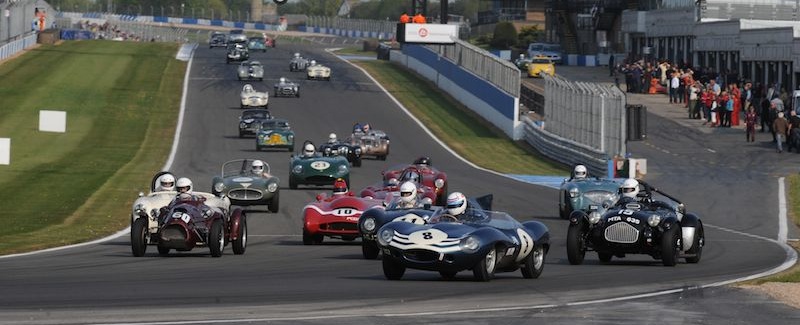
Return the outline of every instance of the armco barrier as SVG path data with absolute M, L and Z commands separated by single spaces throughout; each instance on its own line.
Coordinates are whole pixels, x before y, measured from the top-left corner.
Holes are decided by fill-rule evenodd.
M 426 47 L 407 43 L 403 45 L 402 53 L 394 51 L 389 55 L 392 61 L 398 62 L 415 71 L 429 80 L 436 83 L 437 87 L 446 92 L 476 113 L 500 129 L 511 138 L 517 140 L 522 138 L 522 129 L 519 122 L 519 99 L 505 92 L 489 82 L 464 69 L 453 62 L 440 56 Z
M 609 158 L 606 154 L 590 147 L 573 141 L 562 138 L 545 131 L 546 121 L 543 128 L 527 117 L 523 116 L 520 120 L 524 126 L 524 139 L 532 146 L 544 155 L 553 159 L 566 165 L 572 165 L 579 163 L 586 165 L 592 175 L 607 175 L 607 162 Z

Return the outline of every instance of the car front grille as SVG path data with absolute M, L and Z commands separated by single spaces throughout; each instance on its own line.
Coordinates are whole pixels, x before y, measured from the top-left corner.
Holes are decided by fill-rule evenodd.
M 334 180 L 333 178 L 326 176 L 318 175 L 314 175 L 316 176 L 311 176 L 307 178 L 306 179 L 307 182 L 317 184 L 333 184 Z
M 403 256 L 407 259 L 412 261 L 427 262 L 437 261 L 439 257 L 439 253 L 427 250 L 419 249 L 412 249 L 403 252 Z
M 241 200 L 257 200 L 262 199 L 263 195 L 261 191 L 253 189 L 236 189 L 229 191 L 228 195 L 230 199 Z
M 293 88 L 289 87 L 283 87 L 279 89 L 282 94 L 292 94 L 294 93 Z
M 182 242 L 186 240 L 186 235 L 183 228 L 178 226 L 167 226 L 161 230 L 160 235 L 162 242 Z
M 604 235 L 606 240 L 610 242 L 621 243 L 634 243 L 638 240 L 639 236 L 639 231 L 633 226 L 625 222 L 619 222 L 608 226 L 605 230 Z
M 321 225 L 320 228 L 335 231 L 356 231 L 357 229 L 357 224 L 355 223 L 339 222 L 332 222 L 334 223 L 325 224 Z

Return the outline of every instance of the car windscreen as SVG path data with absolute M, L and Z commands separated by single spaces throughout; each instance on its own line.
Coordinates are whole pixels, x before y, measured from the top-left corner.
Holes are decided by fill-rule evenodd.
M 242 117 L 244 119 L 252 118 L 255 119 L 268 119 L 270 116 L 268 112 L 259 110 L 257 111 L 247 111 L 243 112 Z
M 548 59 L 532 59 L 531 63 L 536 64 L 548 64 L 552 62 Z
M 544 45 L 544 50 L 556 52 L 561 52 L 562 50 L 560 45 L 556 44 L 546 44 L 548 45 Z
M 506 213 L 497 211 L 490 211 L 478 209 L 469 209 L 464 215 L 459 217 L 459 220 L 464 224 L 476 226 L 488 226 L 499 229 L 516 229 L 522 226 L 519 222 Z
M 282 121 L 270 120 L 271 121 L 266 121 L 262 123 L 262 128 L 269 129 L 288 129 L 290 124 L 286 121 Z

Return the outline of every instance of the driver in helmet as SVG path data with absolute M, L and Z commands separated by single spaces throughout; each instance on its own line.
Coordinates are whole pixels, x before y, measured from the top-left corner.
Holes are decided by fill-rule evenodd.
M 448 195 L 445 208 L 446 213 L 460 220 L 464 217 L 468 206 L 467 200 L 464 194 L 460 192 L 454 192 Z
M 304 146 L 302 154 L 302 157 L 309 158 L 314 157 L 315 153 L 315 146 L 311 143 L 306 143 Z
M 163 174 L 163 175 L 159 177 L 158 183 L 155 188 L 155 191 L 175 191 L 175 177 L 171 174 Z
M 330 144 L 334 144 L 338 143 L 337 135 L 334 133 L 330 133 L 328 139 L 328 143 Z
M 579 164 L 574 167 L 573 174 L 572 178 L 575 180 L 587 179 L 588 177 L 588 171 L 586 167 L 586 166 Z
M 279 84 L 286 84 L 287 81 L 285 77 L 280 77 L 279 80 Z
M 355 134 L 359 134 L 364 133 L 362 125 L 359 123 L 355 123 L 353 127 L 353 133 Z
M 345 180 L 341 178 L 337 178 L 334 184 L 333 192 L 332 193 L 333 197 L 348 195 L 352 195 L 351 194 L 348 189 L 347 184 Z
M 425 156 L 421 156 L 415 160 L 413 164 L 416 165 L 427 166 L 431 166 L 432 164 L 431 160 L 429 157 Z
M 293 54 L 293 58 L 298 59 L 300 58 L 300 54 L 296 52 Z
M 365 123 L 362 128 L 362 130 L 364 133 L 368 133 L 370 131 L 371 127 L 368 123 Z
M 175 185 L 178 192 L 178 198 L 181 200 L 194 200 L 193 189 L 193 184 L 190 179 L 185 177 L 180 177 L 177 181 Z
M 312 66 L 316 65 L 316 61 L 315 60 L 311 60 L 310 62 L 310 66 Z
M 417 171 L 413 170 L 409 170 L 401 176 L 400 181 L 405 182 L 411 182 L 415 184 L 419 184 L 421 179 L 419 174 Z
M 265 164 L 263 161 L 259 160 L 254 160 L 251 165 L 251 173 L 256 176 L 261 177 L 269 177 L 269 175 L 266 171 L 265 168 Z
M 415 184 L 411 182 L 404 182 L 400 187 L 400 195 L 397 199 L 396 207 L 400 209 L 409 209 L 417 207 L 417 188 Z
M 620 187 L 620 193 L 621 195 L 617 205 L 623 205 L 627 203 L 634 202 L 638 201 L 639 187 L 639 182 L 635 179 L 629 178 L 625 179 Z

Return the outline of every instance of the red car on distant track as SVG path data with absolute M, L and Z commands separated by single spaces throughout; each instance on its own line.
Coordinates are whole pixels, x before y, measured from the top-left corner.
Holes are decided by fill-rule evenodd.
M 437 169 L 432 166 L 430 158 L 426 157 L 421 157 L 415 160 L 413 164 L 396 166 L 388 169 L 382 172 L 384 183 L 389 184 L 394 183 L 401 184 L 407 180 L 415 181 L 426 187 L 431 188 L 434 192 L 434 196 L 430 198 L 433 200 L 433 204 L 441 206 L 445 205 L 447 194 L 447 174 Z
M 376 206 L 383 206 L 383 200 L 357 197 L 347 190 L 346 186 L 339 186 L 340 179 L 334 185 L 334 193 L 330 196 L 325 193 L 317 194 L 317 200 L 306 205 L 303 209 L 303 245 L 321 244 L 325 236 L 339 238 L 350 242 L 359 236 L 358 221 L 363 211 Z

